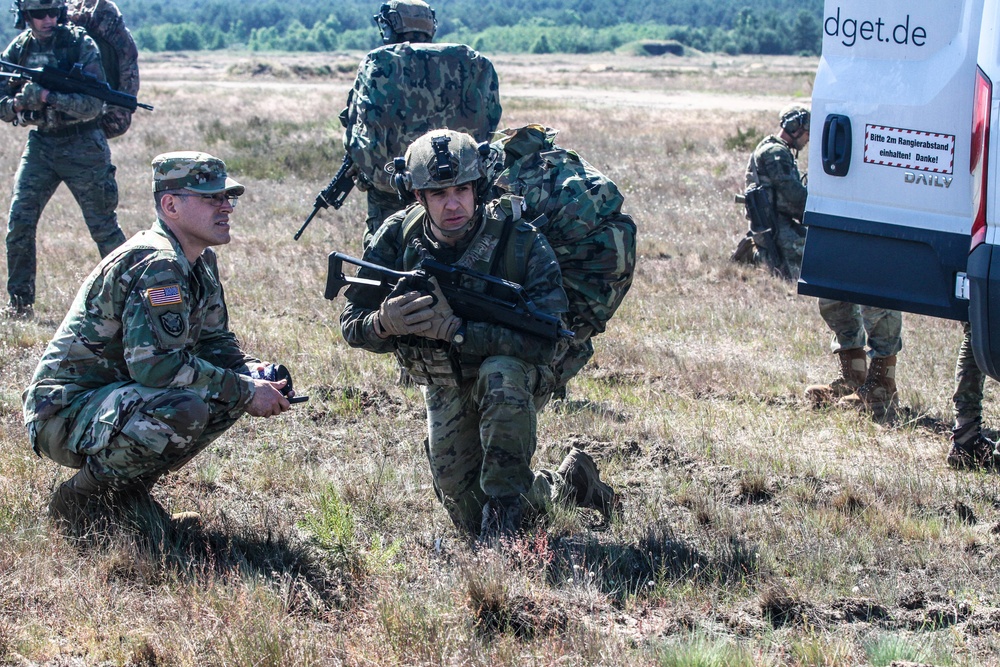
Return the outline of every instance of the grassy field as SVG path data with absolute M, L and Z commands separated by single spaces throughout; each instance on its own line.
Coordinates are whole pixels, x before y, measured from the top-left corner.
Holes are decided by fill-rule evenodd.
M 310 401 L 273 420 L 246 419 L 154 492 L 169 509 L 201 511 L 204 527 L 155 541 L 124 529 L 84 549 L 66 542 L 47 521 L 44 510 L 52 488 L 70 472 L 30 453 L 21 421 L 20 392 L 83 278 L 99 259 L 74 202 L 63 187 L 46 209 L 40 226 L 38 300 L 34 322 L 0 324 L 0 664 L 21 665 L 888 665 L 897 660 L 939 665 L 997 665 L 1000 646 L 1000 489 L 996 475 L 954 472 L 944 465 L 960 327 L 952 322 L 906 315 L 897 377 L 904 409 L 889 423 L 838 410 L 812 410 L 802 398 L 805 385 L 835 376 L 829 336 L 813 299 L 798 296 L 793 286 L 727 260 L 746 222 L 733 202 L 754 137 L 772 132 L 781 106 L 809 96 L 815 59 L 633 59 L 622 57 L 498 59 L 507 127 L 535 121 L 561 130 L 559 144 L 576 150 L 620 184 L 639 229 L 639 264 L 631 292 L 566 399 L 540 415 L 537 465 L 556 465 L 571 445 L 586 448 L 624 498 L 624 515 L 605 528 L 588 512 L 561 511 L 505 554 L 472 550 L 457 536 L 433 494 L 422 443 L 425 429 L 420 392 L 397 385 L 393 359 L 347 348 L 337 326 L 342 303 L 322 299 L 328 252 L 360 253 L 365 198 L 355 192 L 340 212 L 323 211 L 298 243 L 292 236 L 342 156 L 337 121 L 359 54 L 302 59 L 279 56 L 146 59 L 141 97 L 157 110 L 136 115 L 132 131 L 112 144 L 121 192 L 120 221 L 129 236 L 152 222 L 148 161 L 164 150 L 204 149 L 223 158 L 247 189 L 234 216 L 234 241 L 219 251 L 234 331 L 255 355 L 287 364 Z M 12 182 L 25 130 L 6 126 L 0 133 L 0 183 Z M 993 383 L 989 383 L 986 419 L 994 418 Z

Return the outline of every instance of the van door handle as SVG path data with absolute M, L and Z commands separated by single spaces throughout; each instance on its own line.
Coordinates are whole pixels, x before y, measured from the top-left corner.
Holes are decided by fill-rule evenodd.
M 827 116 L 824 125 L 822 141 L 822 156 L 824 172 L 830 175 L 841 177 L 846 176 L 849 170 L 852 150 L 852 141 L 851 122 L 849 117 L 841 115 L 832 114 Z

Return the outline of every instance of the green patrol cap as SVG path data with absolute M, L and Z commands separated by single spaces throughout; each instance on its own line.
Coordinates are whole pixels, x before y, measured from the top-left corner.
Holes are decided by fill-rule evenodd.
M 152 160 L 153 192 L 182 189 L 209 194 L 224 192 L 238 196 L 244 193 L 245 187 L 227 176 L 225 163 L 220 159 L 206 153 L 193 151 L 177 151 L 158 155 Z

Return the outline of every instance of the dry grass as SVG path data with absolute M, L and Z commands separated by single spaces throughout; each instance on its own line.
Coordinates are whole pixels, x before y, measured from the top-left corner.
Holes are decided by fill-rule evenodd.
M 248 188 L 235 215 L 234 242 L 220 253 L 234 328 L 251 351 L 287 364 L 312 401 L 275 420 L 245 420 L 155 492 L 171 509 L 201 511 L 204 529 L 155 541 L 124 529 L 81 548 L 65 542 L 43 518 L 50 488 L 68 473 L 29 453 L 21 424 L 19 392 L 97 254 L 69 194 L 62 188 L 47 208 L 41 224 L 37 320 L 0 327 L 0 664 L 113 665 L 859 665 L 906 659 L 953 665 L 998 664 L 1000 490 L 995 476 L 952 472 L 944 464 L 954 362 L 962 332 L 955 323 L 907 315 L 898 376 L 905 412 L 890 424 L 835 410 L 809 410 L 801 390 L 836 371 L 814 300 L 797 296 L 793 287 L 726 261 L 744 224 L 733 199 L 747 158 L 739 137 L 769 131 L 780 106 L 810 92 L 811 60 L 579 58 L 497 59 L 506 96 L 504 125 L 539 122 L 561 129 L 560 139 L 618 181 L 639 227 L 639 265 L 633 289 L 567 401 L 539 417 L 538 465 L 554 465 L 571 444 L 588 448 L 625 499 L 624 515 L 602 531 L 593 516 L 560 511 L 547 529 L 500 553 L 473 553 L 458 539 L 433 494 L 424 456 L 422 403 L 417 391 L 396 386 L 392 360 L 348 349 L 337 330 L 340 305 L 321 298 L 328 251 L 360 252 L 364 199 L 355 192 L 340 212 L 324 211 L 298 243 L 291 238 L 341 155 L 337 119 L 358 55 L 246 58 L 224 54 L 211 61 L 174 55 L 148 60 L 141 96 L 157 110 L 137 117 L 133 131 L 113 144 L 121 191 L 120 220 L 129 235 L 151 223 L 148 160 L 161 151 L 205 148 L 225 159 Z M 11 183 L 24 136 L 20 127 L 0 132 L 0 183 Z

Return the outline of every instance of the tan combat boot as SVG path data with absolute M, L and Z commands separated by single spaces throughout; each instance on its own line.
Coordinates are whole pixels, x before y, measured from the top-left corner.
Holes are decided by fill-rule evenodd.
M 102 507 L 102 496 L 109 488 L 106 483 L 98 481 L 89 467 L 85 465 L 72 477 L 60 485 L 52 495 L 48 508 L 49 515 L 61 530 L 74 535 L 81 535 L 89 528 L 93 520 L 100 514 Z
M 577 448 L 572 448 L 559 467 L 557 472 L 567 484 L 566 497 L 574 502 L 579 507 L 595 509 L 601 513 L 607 522 L 614 514 L 620 511 L 620 501 L 612 487 L 601 481 L 599 471 L 592 457 L 584 451 Z
M 898 408 L 898 397 L 895 377 L 896 355 L 885 357 L 877 357 L 872 359 L 865 382 L 852 394 L 843 398 L 838 402 L 838 406 L 847 407 L 868 411 L 880 417 Z
M 865 351 L 860 347 L 836 352 L 839 358 L 841 375 L 829 384 L 818 384 L 808 386 L 805 391 L 806 398 L 816 407 L 824 406 L 853 393 L 865 382 L 867 370 L 867 357 Z

